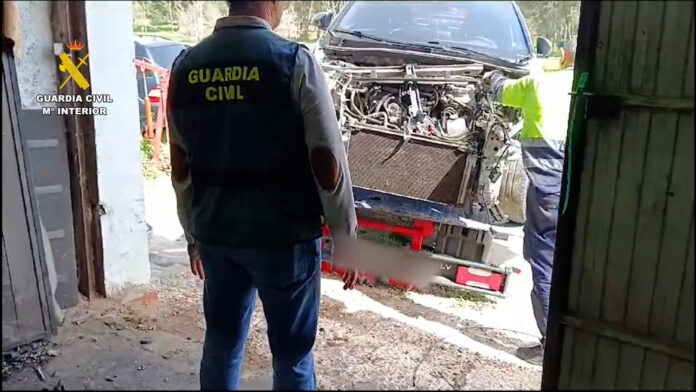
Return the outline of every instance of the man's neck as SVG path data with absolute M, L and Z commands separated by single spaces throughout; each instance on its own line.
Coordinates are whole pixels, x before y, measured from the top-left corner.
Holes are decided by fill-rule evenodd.
M 262 13 L 257 11 L 249 10 L 250 11 L 246 11 L 243 13 L 236 13 L 232 14 L 231 12 L 228 16 L 233 17 L 237 16 L 241 17 L 246 16 L 256 17 L 264 20 L 268 23 L 270 24 L 270 20 L 269 19 L 266 15 Z

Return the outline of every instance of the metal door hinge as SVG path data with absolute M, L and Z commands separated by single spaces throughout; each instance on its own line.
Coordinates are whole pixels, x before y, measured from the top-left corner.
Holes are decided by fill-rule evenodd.
M 693 112 L 694 106 L 693 99 L 674 98 L 624 94 L 603 93 L 583 92 L 582 94 L 587 100 L 587 105 L 586 118 L 611 118 L 617 116 L 623 108 L 632 107 L 639 107 L 651 109 L 660 109 L 669 111 L 684 112 Z

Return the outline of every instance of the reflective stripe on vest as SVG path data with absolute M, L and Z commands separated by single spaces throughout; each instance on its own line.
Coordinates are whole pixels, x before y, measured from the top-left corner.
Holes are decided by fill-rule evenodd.
M 557 171 L 563 171 L 564 151 L 565 141 L 557 140 L 548 140 L 541 138 L 521 138 L 520 141 L 522 148 L 523 163 L 526 168 L 536 168 L 544 170 Z

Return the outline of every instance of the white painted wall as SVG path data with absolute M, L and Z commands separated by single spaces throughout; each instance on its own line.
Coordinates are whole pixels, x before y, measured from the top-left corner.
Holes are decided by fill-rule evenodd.
M 22 109 L 38 109 L 44 106 L 55 106 L 55 103 L 36 103 L 36 94 L 55 94 L 57 90 L 57 69 L 52 47 L 52 33 L 50 21 L 50 12 L 51 2 L 45 1 L 18 1 L 18 8 L 22 36 L 19 50 L 15 50 L 15 61 Z
M 87 30 L 90 61 L 91 88 L 93 94 L 110 94 L 114 102 L 107 105 L 108 115 L 94 117 L 96 137 L 99 197 L 106 213 L 100 217 L 103 241 L 105 283 L 109 296 L 128 283 L 146 283 L 150 280 L 147 234 L 141 166 L 139 120 L 135 68 L 133 64 L 134 48 L 132 29 L 132 6 L 130 1 L 86 1 Z

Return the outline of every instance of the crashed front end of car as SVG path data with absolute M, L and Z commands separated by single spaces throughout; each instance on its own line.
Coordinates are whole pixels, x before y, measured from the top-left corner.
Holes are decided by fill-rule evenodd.
M 504 108 L 491 102 L 481 82 L 485 66 L 473 62 L 450 65 L 420 65 L 411 61 L 401 65 L 376 66 L 356 65 L 342 60 L 326 59 L 322 65 L 329 80 L 340 126 L 346 145 L 353 183 L 358 186 L 413 198 L 434 201 L 462 207 L 472 218 L 486 222 L 500 224 L 510 220 L 523 221 L 522 201 L 505 199 L 518 199 L 524 195 L 508 195 L 501 187 L 509 180 L 510 163 L 519 159 L 519 143 L 513 137 L 521 125 L 520 111 Z

